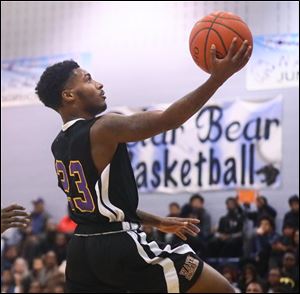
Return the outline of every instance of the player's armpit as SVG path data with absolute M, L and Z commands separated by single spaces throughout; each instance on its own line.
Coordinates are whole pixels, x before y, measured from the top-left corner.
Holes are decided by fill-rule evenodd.
M 118 143 L 125 142 L 130 142 L 142 140 L 149 138 L 167 130 L 172 129 L 172 125 L 165 120 L 162 111 L 148 111 L 146 112 L 140 112 L 129 116 L 111 113 L 105 115 L 100 119 L 96 121 L 91 130 L 93 136 L 99 137 L 103 141 L 107 140 L 110 142 Z

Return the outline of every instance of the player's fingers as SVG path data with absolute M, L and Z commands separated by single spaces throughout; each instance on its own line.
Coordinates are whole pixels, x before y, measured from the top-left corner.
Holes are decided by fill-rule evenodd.
M 236 54 L 232 57 L 232 61 L 237 62 L 238 62 L 242 59 L 244 55 L 247 50 L 248 46 L 248 42 L 249 41 L 245 40 L 244 41 L 239 49 Z
M 200 220 L 195 218 L 185 218 L 184 220 L 188 222 L 189 223 L 197 224 L 200 223 Z
M 233 57 L 236 50 L 236 47 L 237 39 L 238 38 L 234 37 L 231 44 L 227 54 L 228 57 L 231 58 Z
M 216 47 L 213 43 L 211 46 L 210 53 L 211 51 L 211 64 L 215 63 L 216 59 Z
M 242 62 L 242 67 L 248 62 L 251 56 L 252 48 L 251 46 L 248 46 L 248 48 L 246 52 L 243 57 Z
M 21 216 L 28 217 L 30 216 L 26 213 L 27 212 L 14 210 L 12 211 L 1 213 L 1 217 L 3 218 L 7 218 L 17 216 Z
M 2 222 L 5 223 L 16 223 L 14 222 L 21 223 L 29 223 L 30 221 L 31 220 L 27 218 L 13 217 L 9 217 L 11 218 L 3 219 L 2 218 Z
M 181 226 L 185 226 L 188 225 L 188 220 L 185 218 L 179 218 L 175 217 L 170 220 L 172 223 L 172 224 Z
M 197 233 L 191 229 L 189 228 L 183 228 L 181 232 L 187 234 L 188 234 L 195 237 L 197 236 Z
M 25 210 L 25 208 L 21 206 L 16 204 L 13 204 L 5 208 L 1 209 L 1 212 L 8 212 L 14 210 Z
M 4 226 L 7 228 L 26 228 L 28 225 L 29 224 L 23 223 L 11 223 Z
M 192 224 L 188 224 L 188 228 L 192 230 L 197 233 L 201 232 L 200 231 L 200 230 L 196 225 Z
M 183 240 L 187 240 L 187 237 L 182 233 L 181 232 L 177 232 L 176 235 Z

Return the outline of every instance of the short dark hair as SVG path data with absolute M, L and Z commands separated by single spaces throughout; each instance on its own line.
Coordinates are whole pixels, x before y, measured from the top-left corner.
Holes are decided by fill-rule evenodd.
M 259 218 L 259 225 L 263 220 L 267 220 L 270 224 L 274 231 L 276 227 L 275 226 L 275 222 L 273 218 L 268 215 L 263 215 L 263 216 Z
M 176 202 L 171 202 L 169 205 L 169 207 L 173 206 L 177 206 L 175 207 L 180 208 L 180 205 Z
M 190 198 L 190 203 L 196 199 L 200 200 L 203 204 L 204 202 L 204 198 L 199 194 L 193 194 Z
M 264 205 L 268 205 L 268 201 L 266 197 L 262 195 L 260 195 L 256 198 L 259 199 L 263 200 L 264 204 Z
M 51 66 L 47 67 L 45 71 L 43 72 L 37 85 L 35 89 L 36 93 L 45 106 L 49 107 L 56 110 L 61 106 L 62 102 L 62 98 L 61 93 L 63 90 L 66 83 L 70 77 L 73 70 L 79 67 L 79 66 L 75 61 L 71 60 L 65 60 L 65 61 L 57 63 Z
M 294 195 L 290 197 L 289 200 L 289 205 L 290 205 L 295 202 L 298 202 L 299 204 L 299 196 L 298 195 Z
M 292 223 L 294 222 L 288 221 L 284 223 L 282 228 L 284 229 L 287 228 L 292 228 L 296 230 L 297 229 L 296 224 Z
M 228 197 L 225 202 L 226 206 L 227 205 L 229 201 L 233 201 L 237 204 L 236 198 L 232 197 Z

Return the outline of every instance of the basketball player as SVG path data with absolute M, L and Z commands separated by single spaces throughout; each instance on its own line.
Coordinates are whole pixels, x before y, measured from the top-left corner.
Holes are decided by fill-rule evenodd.
M 21 206 L 16 204 L 13 204 L 9 206 L 2 209 L 1 210 L 1 234 L 5 231 L 10 228 L 26 228 L 28 225 L 30 221 L 29 219 L 29 215 L 25 212 L 25 208 Z
M 53 142 L 52 147 L 59 187 L 66 193 L 71 217 L 78 225 L 68 247 L 66 277 L 68 291 L 73 293 L 120 292 L 192 292 L 197 293 L 206 292 L 235 292 L 227 280 L 197 257 L 191 248 L 186 244 L 172 248 L 168 245 L 161 246 L 154 242 L 147 243 L 145 234 L 138 229 L 140 224 L 151 225 L 164 232 L 175 233 L 184 240 L 188 234 L 195 235 L 198 231 L 196 219 L 162 218 L 137 210 L 138 202 L 138 193 L 125 142 L 142 140 L 180 126 L 200 109 L 223 83 L 246 64 L 250 56 L 251 49 L 246 40 L 237 51 L 235 38 L 226 57 L 221 60 L 216 58 L 216 49 L 214 44 L 211 49 L 212 72 L 207 81 L 201 86 L 173 104 L 164 111 L 149 111 L 128 116 L 111 114 L 98 115 L 106 109 L 106 99 L 102 84 L 93 80 L 90 74 L 73 61 L 65 61 L 48 67 L 42 75 L 36 87 L 36 92 L 43 103 L 60 114 L 64 123 L 60 132 Z

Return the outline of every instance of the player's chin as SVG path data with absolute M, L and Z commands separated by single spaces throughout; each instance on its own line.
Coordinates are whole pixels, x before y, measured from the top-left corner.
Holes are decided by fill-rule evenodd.
M 88 105 L 90 106 L 86 109 L 91 115 L 95 115 L 94 116 L 99 114 L 103 112 L 107 109 L 107 106 L 105 102 L 104 101 L 100 103 L 99 102 L 97 103 L 92 104 L 94 105 Z
M 105 101 L 101 102 L 103 103 L 97 105 L 94 109 L 95 110 L 95 114 L 98 114 L 103 112 L 107 109 L 107 105 Z

